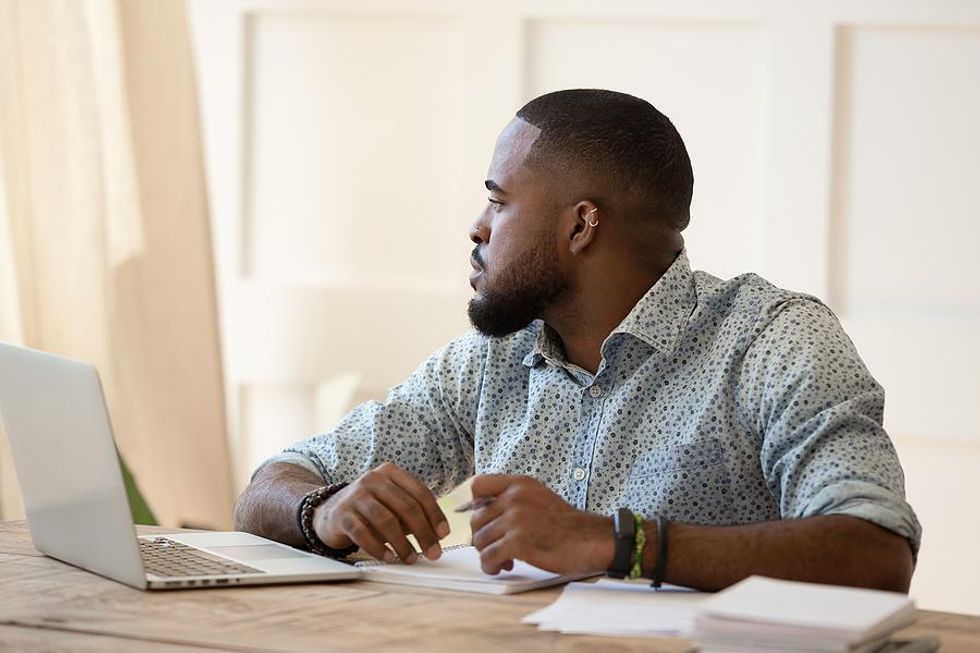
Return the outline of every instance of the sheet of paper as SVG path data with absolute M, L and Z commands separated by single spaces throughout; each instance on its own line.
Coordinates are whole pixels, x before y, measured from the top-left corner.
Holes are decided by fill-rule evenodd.
M 481 569 L 479 553 L 471 546 L 463 546 L 456 548 L 446 548 L 438 560 L 422 559 L 411 565 L 397 563 L 361 562 L 356 565 L 364 570 L 364 579 L 373 581 L 420 586 L 436 587 L 455 590 L 502 594 L 522 592 L 584 578 L 588 574 L 562 575 L 545 571 L 521 561 L 515 561 L 513 569 L 494 575 L 487 575 Z
M 538 625 L 539 629 L 572 634 L 578 634 L 685 637 L 690 635 L 698 606 L 709 596 L 682 588 L 665 587 L 659 591 L 651 589 L 648 583 L 639 584 L 602 579 L 594 583 L 572 583 L 565 587 L 559 599 L 547 607 L 525 617 L 522 622 Z

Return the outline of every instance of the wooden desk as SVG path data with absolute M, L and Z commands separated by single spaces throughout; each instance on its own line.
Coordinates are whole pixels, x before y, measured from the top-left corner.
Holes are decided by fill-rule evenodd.
M 283 652 L 336 651 L 401 651 L 469 653 L 523 651 L 682 652 L 691 649 L 690 642 L 674 639 L 616 638 L 560 635 L 519 623 L 523 616 L 553 601 L 561 591 L 556 588 L 510 596 L 493 596 L 370 583 L 362 581 L 267 587 L 141 592 L 40 555 L 31 545 L 26 522 L 0 522 L 0 651 L 127 651 L 163 653 L 198 653 L 209 651 Z M 908 636 L 931 632 L 943 638 L 942 651 L 952 653 L 980 651 L 980 617 L 921 611 L 917 624 L 901 634 Z M 140 528 L 144 532 L 163 532 L 167 529 Z

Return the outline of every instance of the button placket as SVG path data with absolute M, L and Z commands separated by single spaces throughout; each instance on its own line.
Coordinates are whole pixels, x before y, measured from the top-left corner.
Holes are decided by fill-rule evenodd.
M 595 450 L 601 427 L 605 404 L 604 391 L 601 385 L 597 384 L 593 378 L 593 383 L 582 391 L 595 400 L 592 404 L 593 418 L 590 422 L 590 433 L 586 451 L 582 452 L 583 458 L 579 462 L 580 466 L 572 470 L 572 477 L 575 483 L 579 509 L 583 510 L 587 509 L 589 489 L 589 471 L 595 456 Z

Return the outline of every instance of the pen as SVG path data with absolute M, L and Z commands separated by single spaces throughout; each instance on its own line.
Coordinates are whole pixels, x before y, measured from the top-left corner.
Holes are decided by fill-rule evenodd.
M 490 496 L 485 496 L 483 497 L 475 498 L 463 504 L 455 509 L 454 512 L 459 513 L 480 509 L 493 502 L 494 497 Z

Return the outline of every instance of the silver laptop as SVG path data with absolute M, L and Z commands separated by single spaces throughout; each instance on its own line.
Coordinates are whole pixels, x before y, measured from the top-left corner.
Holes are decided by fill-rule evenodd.
M 98 374 L 92 365 L 42 352 L 0 343 L 0 410 L 11 447 L 34 545 L 43 554 L 140 589 L 171 589 L 351 579 L 359 577 L 359 570 L 341 562 L 311 554 L 250 534 L 238 532 L 185 533 L 137 537 Z

